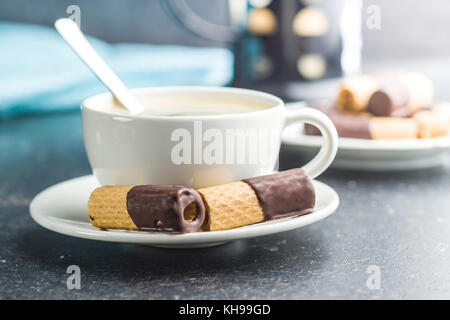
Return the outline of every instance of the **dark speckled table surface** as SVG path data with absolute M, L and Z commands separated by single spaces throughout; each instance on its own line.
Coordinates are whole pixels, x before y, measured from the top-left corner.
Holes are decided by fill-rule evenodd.
M 0 122 L 0 299 L 120 298 L 129 299 L 230 299 L 375 298 L 450 298 L 450 166 L 411 172 L 375 173 L 329 170 L 318 179 L 333 187 L 340 195 L 341 203 L 336 213 L 322 221 L 298 230 L 247 240 L 238 241 L 212 248 L 189 250 L 159 249 L 142 246 L 92 241 L 61 235 L 45 229 L 31 219 L 28 208 L 31 200 L 41 190 L 58 182 L 91 173 L 82 139 L 80 114 L 76 112 L 46 116 L 28 117 Z M 81 290 L 67 290 L 68 265 L 78 265 L 81 270 Z M 292 168 L 302 162 L 301 154 L 282 148 L 280 163 L 282 169 Z

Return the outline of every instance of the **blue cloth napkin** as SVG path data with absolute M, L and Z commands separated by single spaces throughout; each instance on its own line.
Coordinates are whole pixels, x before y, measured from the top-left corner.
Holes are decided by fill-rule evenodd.
M 79 108 L 81 101 L 87 97 L 107 90 L 77 57 L 54 29 L 49 27 L 17 23 L 0 22 L 0 119 L 22 114 L 42 113 Z M 168 85 L 209 85 L 222 86 L 230 83 L 233 75 L 233 56 L 229 50 L 220 48 L 207 48 L 176 46 L 166 46 L 143 44 L 109 44 L 89 36 L 88 40 L 129 88 Z

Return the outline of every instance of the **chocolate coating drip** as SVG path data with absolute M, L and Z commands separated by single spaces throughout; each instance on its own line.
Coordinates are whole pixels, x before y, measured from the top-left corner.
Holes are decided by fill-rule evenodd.
M 370 115 L 364 114 L 344 111 L 314 106 L 313 107 L 325 113 L 331 120 L 335 126 L 339 137 L 343 137 L 365 139 L 372 139 L 372 136 L 370 132 L 370 128 L 369 124 L 370 120 Z M 311 135 L 320 135 L 320 131 L 315 127 L 309 124 L 305 124 L 305 130 L 306 134 Z
M 297 168 L 269 175 L 241 180 L 250 185 L 256 194 L 266 220 L 270 220 L 284 217 L 309 213 L 313 211 L 315 200 L 315 193 L 313 184 L 311 180 L 302 169 Z
M 127 211 L 135 225 L 141 230 L 150 231 L 160 231 L 186 233 L 198 231 L 205 218 L 205 208 L 202 199 L 196 190 L 182 186 L 164 185 L 144 185 L 142 186 L 136 186 L 130 189 L 127 194 Z M 185 209 L 194 202 L 196 206 L 196 218 L 192 221 L 186 221 L 184 215 Z

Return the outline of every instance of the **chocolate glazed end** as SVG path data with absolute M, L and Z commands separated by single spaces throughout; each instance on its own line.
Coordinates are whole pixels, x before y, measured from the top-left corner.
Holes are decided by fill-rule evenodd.
M 177 204 L 178 208 L 177 212 L 182 212 L 181 221 L 181 228 L 183 233 L 195 232 L 199 230 L 203 223 L 205 219 L 206 211 L 205 206 L 201 197 L 198 192 L 194 189 L 185 187 L 186 188 L 182 188 L 178 191 Z M 193 213 L 195 218 L 190 219 Z M 195 206 L 195 211 L 193 211 L 193 205 Z M 187 212 L 188 209 L 191 212 Z
M 179 233 L 186 233 L 198 231 L 205 218 L 205 208 L 200 196 L 196 190 L 182 186 L 164 185 L 159 186 L 145 185 L 141 186 L 136 186 L 130 189 L 127 194 L 127 210 L 130 217 L 135 224 L 140 230 L 147 231 L 159 231 Z
M 246 183 L 250 185 L 256 194 L 260 205 L 263 211 L 266 220 L 270 220 L 310 213 L 312 212 L 315 204 L 315 193 L 314 186 L 311 180 L 302 169 L 292 169 L 274 174 L 242 180 Z

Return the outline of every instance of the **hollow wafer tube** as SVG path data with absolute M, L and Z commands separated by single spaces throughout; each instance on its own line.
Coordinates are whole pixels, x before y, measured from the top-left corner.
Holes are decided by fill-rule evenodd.
M 91 194 L 88 204 L 88 212 L 91 223 L 96 227 L 108 229 L 120 229 L 185 233 L 198 231 L 203 223 L 205 218 L 205 208 L 200 195 L 193 189 L 182 186 L 162 185 L 158 186 L 146 185 L 141 186 L 106 186 L 98 188 Z

